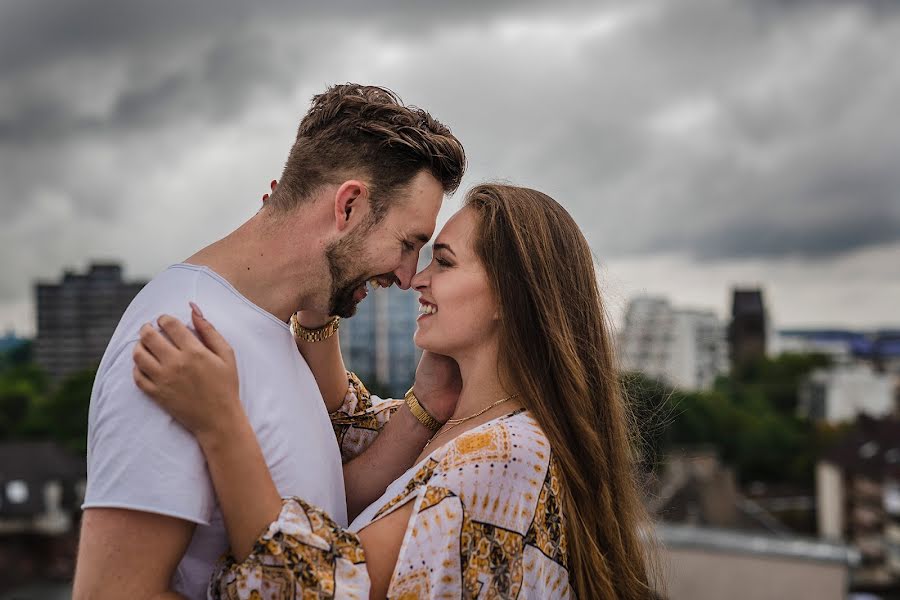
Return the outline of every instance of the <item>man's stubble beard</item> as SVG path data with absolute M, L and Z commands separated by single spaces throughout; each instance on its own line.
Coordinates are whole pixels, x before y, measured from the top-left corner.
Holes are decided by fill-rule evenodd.
M 358 303 L 353 298 L 355 290 L 366 283 L 365 273 L 353 268 L 354 264 L 364 260 L 363 251 L 367 234 L 372 229 L 372 224 L 363 224 L 343 238 L 332 243 L 325 250 L 331 276 L 331 287 L 329 301 L 329 314 L 345 318 L 353 316 L 356 312 Z

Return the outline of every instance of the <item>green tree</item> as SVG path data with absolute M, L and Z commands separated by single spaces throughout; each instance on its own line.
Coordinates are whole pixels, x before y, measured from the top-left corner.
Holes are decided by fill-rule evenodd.
M 772 482 L 787 481 L 811 484 L 815 461 L 823 449 L 838 433 L 796 416 L 797 394 L 803 379 L 815 368 L 828 365 L 830 359 L 821 355 L 786 354 L 774 359 L 764 359 L 749 363 L 730 376 L 719 378 L 712 390 L 701 392 L 681 392 L 639 374 L 628 374 L 623 379 L 623 384 L 634 411 L 642 441 L 641 448 L 647 467 L 656 465 L 662 454 L 676 448 L 688 446 L 713 446 L 725 463 L 735 466 L 739 479 L 745 481 L 760 480 Z
M 764 358 L 749 362 L 736 369 L 732 376 L 719 381 L 719 385 L 729 386 L 729 392 L 734 396 L 736 401 L 741 401 L 750 395 L 761 397 L 775 410 L 784 415 L 792 416 L 796 414 L 799 388 L 802 382 L 814 369 L 829 366 L 832 360 L 827 355 L 816 354 L 785 353 L 773 359 Z
M 95 368 L 72 374 L 65 379 L 47 396 L 36 399 L 27 418 L 24 434 L 30 438 L 52 439 L 77 452 L 85 453 L 86 449 L 88 414 L 91 392 L 96 373 Z
M 11 363 L 7 362 L 0 371 L 0 439 L 9 439 L 22 437 L 25 431 L 29 413 L 47 391 L 49 387 L 49 379 L 44 371 L 32 363 Z

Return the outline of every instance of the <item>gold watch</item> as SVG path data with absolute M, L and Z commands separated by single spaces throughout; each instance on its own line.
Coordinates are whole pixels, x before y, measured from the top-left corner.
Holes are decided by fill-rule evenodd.
M 323 326 L 315 329 L 309 329 L 302 326 L 296 314 L 291 316 L 290 325 L 290 329 L 295 338 L 307 342 L 318 342 L 329 338 L 335 334 L 339 329 L 340 317 L 336 316 Z
M 405 393 L 405 402 L 416 419 L 431 431 L 434 432 L 438 431 L 443 425 L 423 407 L 416 396 L 413 391 L 413 386 Z

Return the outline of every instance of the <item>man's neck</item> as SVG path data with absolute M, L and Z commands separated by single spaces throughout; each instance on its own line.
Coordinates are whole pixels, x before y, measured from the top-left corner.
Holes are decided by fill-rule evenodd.
M 319 240 L 312 236 L 305 240 L 298 238 L 296 231 L 315 231 L 315 227 L 304 227 L 301 218 L 291 217 L 289 232 L 286 220 L 275 221 L 262 210 L 229 235 L 199 251 L 185 261 L 190 264 L 206 266 L 228 281 L 236 290 L 259 307 L 286 322 L 292 314 L 307 305 L 315 285 L 321 285 L 324 263 Z

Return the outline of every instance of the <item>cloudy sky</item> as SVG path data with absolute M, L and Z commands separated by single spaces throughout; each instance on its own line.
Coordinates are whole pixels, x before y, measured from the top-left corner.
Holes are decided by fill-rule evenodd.
M 238 226 L 255 211 L 270 179 L 277 177 L 308 99 L 329 84 L 350 81 L 385 85 L 450 125 L 466 146 L 471 165 L 463 187 L 488 179 L 506 180 L 546 191 L 567 207 L 581 224 L 602 266 L 603 286 L 615 315 L 635 293 L 666 294 L 677 304 L 712 308 L 725 316 L 731 285 L 762 285 L 778 327 L 830 325 L 868 327 L 900 324 L 900 64 L 900 12 L 889 2 L 770 0 L 627 0 L 607 3 L 529 2 L 300 2 L 53 0 L 14 0 L 0 3 L 0 330 L 33 333 L 32 281 L 57 278 L 64 268 L 83 270 L 92 260 L 121 259 L 129 278 L 147 278 Z M 448 201 L 439 220 L 445 222 L 460 200 Z

